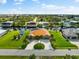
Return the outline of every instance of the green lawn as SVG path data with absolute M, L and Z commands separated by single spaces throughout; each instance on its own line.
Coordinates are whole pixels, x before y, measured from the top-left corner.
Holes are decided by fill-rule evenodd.
M 40 59 L 64 59 L 64 56 L 42 56 L 44 57 L 40 57 Z
M 0 49 L 17 49 L 21 47 L 23 43 L 23 40 L 27 38 L 26 37 L 29 33 L 29 31 L 25 31 L 24 35 L 19 39 L 17 40 L 13 39 L 14 35 L 17 36 L 19 33 L 19 31 L 12 31 L 10 32 L 9 32 L 3 36 L 1 37 L 0 38 Z
M 68 41 L 66 41 L 68 40 L 63 37 L 61 32 L 59 31 L 49 31 L 52 37 L 51 44 L 54 48 L 59 49 L 69 49 L 69 48 L 73 49 L 78 47 L 76 46 L 73 44 L 72 44 Z
M 29 57 L 23 56 L 0 56 L 0 59 L 7 59 L 5 58 L 10 59 L 29 59 Z

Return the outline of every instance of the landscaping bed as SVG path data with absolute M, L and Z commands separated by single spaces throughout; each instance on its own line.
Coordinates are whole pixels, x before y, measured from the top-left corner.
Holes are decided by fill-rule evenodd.
M 59 31 L 49 31 L 51 35 L 51 44 L 54 49 L 76 49 L 78 47 L 76 45 L 72 44 L 67 40 L 69 39 L 66 39 L 63 37 L 61 32 Z
M 44 49 L 45 48 L 44 44 L 40 43 L 38 43 L 34 45 L 34 49 Z

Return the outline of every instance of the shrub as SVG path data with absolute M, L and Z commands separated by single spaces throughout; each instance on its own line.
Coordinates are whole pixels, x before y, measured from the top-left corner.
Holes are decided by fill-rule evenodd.
M 45 48 L 44 44 L 40 43 L 38 43 L 34 45 L 34 49 L 44 49 Z
M 29 36 L 29 31 L 25 32 L 25 33 L 20 40 L 23 40 L 23 43 L 21 47 L 23 49 L 25 49 L 28 44 L 29 44 L 29 40 L 27 38 L 28 34 Z
M 36 59 L 36 56 L 34 54 L 30 56 L 29 59 Z
M 23 49 L 27 48 L 26 47 L 26 44 L 24 44 L 20 47 Z
M 27 42 L 22 44 L 21 49 L 25 49 L 29 43 L 30 42 Z

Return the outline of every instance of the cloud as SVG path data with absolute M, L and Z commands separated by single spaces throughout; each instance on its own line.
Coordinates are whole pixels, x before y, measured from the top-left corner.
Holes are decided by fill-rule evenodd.
M 41 4 L 40 7 L 36 8 L 38 7 L 33 7 L 33 9 L 27 9 L 19 8 L 15 8 L 7 10 L 5 10 L 7 11 L 2 13 L 12 14 L 79 14 L 79 7 L 71 6 L 62 6 L 50 4 L 46 5 L 48 4 Z
M 38 0 L 31 0 L 34 1 L 40 1 Z
M 32 0 L 33 2 L 40 3 L 40 1 L 38 0 Z
M 75 2 L 79 2 L 79 0 L 74 0 Z
M 7 0 L 0 0 L 0 4 L 4 4 L 7 3 Z
M 21 4 L 25 1 L 23 0 L 14 0 L 15 2 L 15 4 Z
M 62 6 L 50 4 L 46 5 L 48 4 L 42 4 L 40 9 L 39 9 L 38 13 L 51 14 L 79 14 L 79 13 L 78 10 L 79 12 L 79 7 L 71 6 Z M 39 13 L 39 11 L 40 11 L 40 12 Z
M 25 11 L 20 7 L 17 8 L 9 9 L 8 8 L 7 13 L 14 14 L 24 14 Z

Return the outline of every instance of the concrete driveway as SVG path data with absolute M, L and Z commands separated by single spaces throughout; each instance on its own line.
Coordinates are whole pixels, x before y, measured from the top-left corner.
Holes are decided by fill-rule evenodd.
M 77 39 L 73 40 L 70 40 L 71 43 L 76 45 L 76 47 L 77 45 L 79 49 L 79 40 Z
M 50 42 L 48 41 L 50 40 L 38 40 L 40 41 L 36 40 L 32 40 L 34 41 L 30 42 L 30 45 L 29 43 L 25 49 L 26 50 L 31 50 L 35 48 L 33 48 L 36 43 L 40 43 L 39 42 L 44 44 L 45 46 L 45 50 L 53 49 L 51 46 Z

